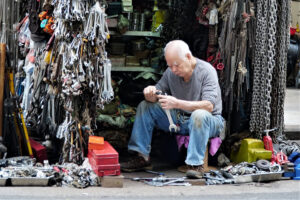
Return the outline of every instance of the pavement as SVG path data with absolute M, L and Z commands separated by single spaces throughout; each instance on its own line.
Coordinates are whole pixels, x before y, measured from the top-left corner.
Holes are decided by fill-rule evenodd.
M 300 200 L 300 181 L 288 180 L 275 181 L 267 183 L 254 182 L 250 183 L 228 185 L 196 186 L 172 186 L 156 187 L 147 185 L 143 183 L 130 180 L 133 177 L 150 177 L 155 175 L 143 172 L 137 173 L 123 173 L 124 178 L 124 188 L 118 188 L 89 187 L 85 189 L 79 189 L 68 187 L 0 187 L 0 199 L 11 200 L 48 200 L 52 199 L 59 200 L 80 200 L 84 199 L 95 200 L 104 199 L 113 200 L 130 199 L 139 200 L 162 199 L 167 200 L 180 199 L 191 200 L 196 199 L 207 200 L 222 200 L 246 199 L 252 200 L 257 199 L 261 200 L 266 199 L 274 200 L 278 199 L 282 200 L 282 199 L 286 200 L 290 199 L 295 200 Z M 185 174 L 180 173 L 173 169 L 171 170 L 162 171 L 169 177 L 181 177 Z
M 286 89 L 286 93 L 284 109 L 284 116 L 285 132 L 292 132 L 299 135 L 300 138 L 300 89 L 294 89 L 288 88 L 290 89 Z

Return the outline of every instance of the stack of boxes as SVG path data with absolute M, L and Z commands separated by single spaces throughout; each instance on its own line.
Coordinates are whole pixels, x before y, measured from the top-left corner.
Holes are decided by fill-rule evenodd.
M 120 175 L 120 168 L 118 152 L 106 141 L 105 142 L 103 137 L 94 136 L 90 136 L 89 139 L 88 150 L 88 158 L 93 170 L 97 175 L 101 177 L 111 175 Z

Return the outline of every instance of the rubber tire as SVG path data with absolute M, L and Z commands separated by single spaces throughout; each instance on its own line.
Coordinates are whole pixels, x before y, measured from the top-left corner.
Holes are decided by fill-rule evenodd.
M 256 166 L 260 169 L 264 170 L 268 170 L 270 166 L 270 162 L 267 160 L 265 160 L 261 159 L 263 160 L 259 160 L 256 162 Z

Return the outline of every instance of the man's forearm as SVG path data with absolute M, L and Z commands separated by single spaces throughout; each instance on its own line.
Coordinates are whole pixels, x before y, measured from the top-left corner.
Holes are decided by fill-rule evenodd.
M 203 100 L 205 101 L 191 101 L 179 100 L 178 98 L 177 107 L 177 108 L 182 110 L 191 111 L 191 112 L 198 109 L 203 109 L 209 111 L 207 112 L 212 112 L 213 110 L 213 104 L 209 101 Z

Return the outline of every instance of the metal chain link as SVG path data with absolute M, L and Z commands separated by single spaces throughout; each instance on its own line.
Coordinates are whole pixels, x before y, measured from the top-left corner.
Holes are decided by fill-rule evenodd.
M 290 14 L 290 2 L 282 0 L 257 0 L 256 15 L 256 33 L 255 49 L 253 61 L 253 83 L 252 104 L 250 120 L 250 131 L 255 133 L 260 139 L 262 131 L 270 128 L 277 127 L 277 132 L 274 134 L 282 133 L 283 125 L 283 109 L 285 93 L 286 66 L 287 52 L 289 42 L 288 33 L 289 28 L 288 25 Z
M 270 5 L 269 3 L 268 24 L 268 30 L 267 51 L 267 58 L 266 77 L 265 81 L 266 79 L 265 95 L 265 99 L 266 101 L 264 105 L 266 115 L 264 119 L 265 119 L 265 129 L 270 129 L 271 106 L 271 97 L 272 85 L 271 85 L 273 74 L 273 69 L 276 63 L 275 64 L 275 60 L 276 50 L 275 52 L 276 37 L 277 9 L 277 4 L 276 0 L 269 0 Z
M 278 44 L 276 50 L 278 55 L 277 58 L 277 70 L 274 74 L 279 77 L 275 83 L 275 80 L 273 84 L 274 92 L 274 96 L 273 98 L 277 100 L 276 104 L 272 105 L 272 107 L 276 115 L 273 115 L 271 123 L 274 127 L 278 127 L 278 128 L 274 136 L 282 135 L 284 124 L 284 103 L 285 95 L 286 77 L 286 73 L 287 53 L 289 45 L 289 37 L 290 5 L 290 1 L 280 0 L 278 6 L 278 24 L 277 28 L 278 32 L 277 42 Z M 278 137 L 274 137 L 275 140 Z
M 253 85 L 252 102 L 250 126 L 250 131 L 253 132 L 257 129 L 259 121 L 258 116 L 259 118 L 259 109 L 260 99 L 259 97 L 261 81 L 260 77 L 261 69 L 262 52 L 258 50 L 263 49 L 264 40 L 265 37 L 263 35 L 265 31 L 262 29 L 266 26 L 263 26 L 263 19 L 264 21 L 263 14 L 263 0 L 259 0 L 257 1 L 256 14 L 256 31 L 255 33 L 256 37 L 255 48 L 253 67 Z

